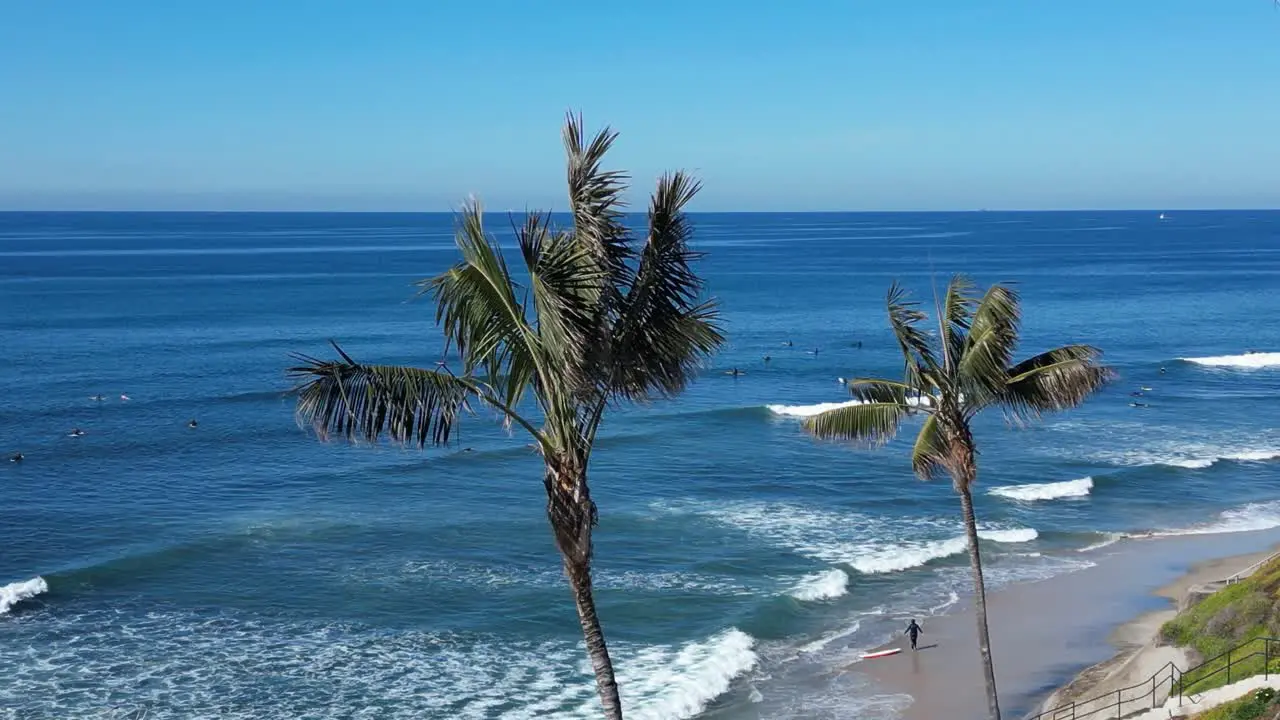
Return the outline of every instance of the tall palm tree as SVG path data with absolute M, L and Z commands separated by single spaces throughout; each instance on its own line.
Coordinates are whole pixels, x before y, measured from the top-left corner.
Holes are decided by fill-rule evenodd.
M 461 365 L 456 374 L 444 365 L 427 369 L 359 363 L 335 344 L 338 359 L 322 360 L 304 356 L 292 372 L 303 380 L 297 404 L 298 421 L 321 436 L 376 442 L 382 436 L 420 446 L 446 443 L 463 412 L 479 404 L 495 411 L 508 427 L 518 426 L 530 435 L 543 460 L 547 514 L 573 596 L 606 718 L 621 720 L 622 712 L 616 680 L 592 594 L 592 532 L 598 519 L 587 478 L 593 444 L 607 408 L 620 401 L 641 401 L 677 394 L 691 381 L 701 360 L 723 343 L 715 302 L 703 298 L 703 282 L 690 266 L 699 255 L 688 247 L 693 230 L 683 210 L 701 186 L 681 171 L 662 176 L 649 203 L 647 233 L 642 239 L 622 223 L 627 175 L 600 166 L 617 135 L 607 128 L 590 139 L 584 135 L 581 116 L 569 115 L 563 128 L 571 224 L 561 229 L 543 212 L 528 213 L 516 233 L 526 279 L 515 279 L 494 237 L 485 231 L 481 206 L 470 202 L 460 214 L 455 238 L 462 259 L 447 271 L 419 284 L 437 302 L 436 319 Z
M 1111 371 L 1099 363 L 1100 351 L 1088 345 L 1065 345 L 1014 364 L 1013 355 L 1019 340 L 1020 308 L 1017 293 L 1002 284 L 992 285 L 981 297 L 969 279 L 955 275 L 937 309 L 938 332 L 935 336 L 920 325 L 929 318 L 896 282 L 887 294 L 889 322 L 905 361 L 903 380 L 853 379 L 847 384 L 856 403 L 807 418 L 804 428 L 818 437 L 851 440 L 876 448 L 894 437 L 903 419 L 919 412 L 925 417 L 912 450 L 912 470 L 926 481 L 942 470 L 950 476 L 960 499 L 973 575 L 978 639 L 984 671 L 990 718 L 999 720 L 1000 715 L 988 629 L 984 580 L 971 490 L 977 476 L 977 451 L 971 428 L 972 418 L 987 408 L 1000 408 L 1011 422 L 1020 424 L 1044 413 L 1076 407 L 1111 378 Z

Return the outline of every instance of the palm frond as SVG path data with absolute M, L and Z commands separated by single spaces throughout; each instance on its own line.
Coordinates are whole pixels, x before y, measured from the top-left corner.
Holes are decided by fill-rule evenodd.
M 607 127 L 588 140 L 586 136 L 582 116 L 569 113 L 563 129 L 563 139 L 567 157 L 567 178 L 570 208 L 573 218 L 575 236 L 583 242 L 609 276 L 614 287 L 628 286 L 631 274 L 628 261 L 633 255 L 629 242 L 629 234 L 623 223 L 625 210 L 623 196 L 628 178 L 627 173 L 602 169 L 601 162 L 618 135 Z
M 433 296 L 437 304 L 436 318 L 449 342 L 462 358 L 464 376 L 482 369 L 492 383 L 502 379 L 504 403 L 515 407 L 538 370 L 538 338 L 528 320 L 525 307 L 517 298 L 518 287 L 511 275 L 500 249 L 484 230 L 482 205 L 472 201 L 460 213 L 455 240 L 462 255 L 462 261 L 443 273 L 418 283 L 422 292 Z M 526 224 L 530 232 L 538 232 Z
M 939 422 L 936 415 L 930 415 L 923 423 L 914 443 L 911 457 L 913 470 L 917 476 L 924 480 L 931 480 L 939 470 L 945 470 L 947 466 L 948 449 L 939 428 Z
M 1076 407 L 1087 397 L 1100 389 L 1115 376 L 1113 371 L 1099 362 L 1101 351 L 1091 346 L 1083 345 L 1068 345 L 1037 355 L 1010 368 L 1006 387 L 999 402 L 1010 417 L 1016 419 L 1034 418 L 1045 412 L 1059 411 Z
M 441 370 L 428 370 L 410 367 L 359 364 L 334 344 L 341 358 L 335 361 L 326 361 L 300 355 L 294 357 L 303 363 L 289 370 L 290 375 L 301 381 L 296 408 L 296 416 L 300 426 L 312 428 L 322 440 L 337 435 L 345 440 L 375 442 L 384 434 L 396 442 L 423 445 L 446 444 L 469 398 L 477 397 L 476 387 L 465 380 Z
M 547 365 L 556 370 L 556 379 L 571 389 L 592 385 L 588 367 L 592 349 L 599 334 L 599 312 L 606 276 L 585 245 L 569 234 L 551 230 L 549 216 L 532 212 L 516 234 L 528 271 L 539 347 L 547 358 Z
M 895 402 L 876 402 L 844 406 L 806 418 L 803 425 L 806 430 L 819 438 L 849 440 L 865 447 L 878 447 L 886 443 L 895 436 L 902 420 L 910 410 L 908 406 Z
M 724 341 L 719 325 L 716 302 L 703 299 L 704 284 L 691 266 L 701 255 L 688 245 L 694 231 L 683 209 L 700 189 L 700 183 L 682 172 L 662 176 L 651 200 L 649 211 L 649 232 L 641 253 L 634 281 L 622 301 L 613 340 L 612 357 L 613 370 L 607 382 L 607 391 L 632 400 L 642 400 L 655 395 L 671 395 L 683 389 L 694 375 L 700 361 L 718 348 Z
M 918 302 L 910 301 L 907 291 L 895 281 L 888 292 L 886 300 L 890 325 L 904 357 L 906 383 L 919 387 L 938 380 L 938 363 L 931 347 L 929 334 L 919 328 L 918 324 L 926 320 L 928 315 L 918 309 Z
M 960 361 L 967 340 L 977 299 L 975 295 L 975 286 L 965 275 L 956 274 L 949 282 L 944 302 L 940 310 L 940 323 L 943 347 L 947 355 L 945 365 L 949 368 Z
M 973 313 L 970 330 L 957 367 L 958 386 L 965 397 L 965 403 L 972 413 L 997 401 L 1004 392 L 1008 381 L 1009 366 L 1018 343 L 1021 318 L 1020 300 L 1016 292 L 1004 285 L 994 284 L 985 292 Z
M 908 398 L 919 396 L 920 389 L 902 382 L 875 378 L 853 378 L 845 383 L 851 395 L 854 399 L 864 403 L 894 403 L 905 405 L 909 403 Z

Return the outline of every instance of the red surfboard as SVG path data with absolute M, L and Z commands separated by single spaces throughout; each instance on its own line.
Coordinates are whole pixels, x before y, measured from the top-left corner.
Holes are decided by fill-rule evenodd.
M 872 659 L 884 657 L 900 653 L 902 648 L 894 648 L 875 652 L 862 654 L 860 657 L 863 659 Z

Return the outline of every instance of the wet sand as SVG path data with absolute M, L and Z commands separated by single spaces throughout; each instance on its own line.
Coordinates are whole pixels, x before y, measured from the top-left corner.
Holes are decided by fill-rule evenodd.
M 1159 652 L 1140 653 L 1174 609 L 1174 602 L 1191 586 L 1222 579 L 1266 557 L 1280 541 L 1280 529 L 1257 532 L 1127 540 L 1086 555 L 1098 565 L 1043 581 L 1012 586 L 988 594 L 988 611 L 1002 714 L 1006 718 L 1022 718 L 1038 710 L 1041 704 L 1080 673 L 1090 670 L 1069 692 L 1084 698 L 1105 690 L 1107 682 L 1126 682 L 1130 676 L 1150 677 L 1149 664 L 1164 665 Z M 971 604 L 963 603 L 943 617 L 924 619 L 919 652 L 911 652 L 904 636 L 877 649 L 903 647 L 901 655 L 855 663 L 848 672 L 869 675 L 882 692 L 909 694 L 913 699 L 902 720 L 983 719 L 988 714 Z

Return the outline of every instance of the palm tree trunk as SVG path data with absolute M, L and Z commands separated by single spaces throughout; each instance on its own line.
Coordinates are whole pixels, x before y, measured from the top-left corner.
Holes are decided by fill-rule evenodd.
M 597 521 L 596 507 L 590 496 L 585 475 L 576 464 L 554 465 L 549 459 L 544 482 L 548 498 L 547 513 L 574 597 L 586 648 L 591 660 L 606 720 L 622 720 L 623 713 L 614 671 L 594 602 L 591 577 L 592 531 Z
M 979 645 L 984 672 L 990 720 L 1001 720 L 992 658 L 986 606 L 985 588 L 976 523 L 970 488 L 973 478 L 969 476 L 963 483 L 957 483 L 957 490 L 960 495 L 974 583 L 975 612 Z
M 595 608 L 589 564 L 575 565 L 565 558 L 565 567 L 573 592 L 586 648 L 591 660 L 596 680 L 597 690 L 603 706 L 605 718 L 609 720 L 622 720 L 623 713 L 613 667 L 601 626 Z

